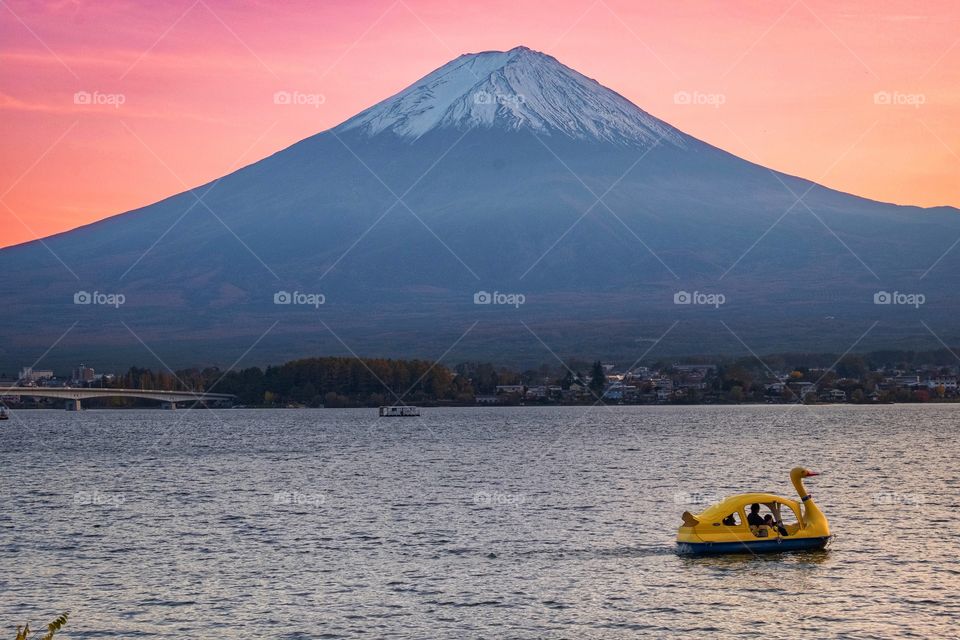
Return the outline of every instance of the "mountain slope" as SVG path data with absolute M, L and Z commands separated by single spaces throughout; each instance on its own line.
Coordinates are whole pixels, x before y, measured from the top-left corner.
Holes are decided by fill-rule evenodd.
M 907 344 L 918 334 L 930 339 L 919 318 L 948 333 L 957 300 L 934 294 L 949 287 L 956 262 L 952 252 L 925 274 L 960 234 L 957 210 L 892 206 L 844 194 L 742 160 L 676 130 L 547 55 L 521 48 L 462 56 L 346 122 L 216 181 L 137 210 L 52 238 L 0 251 L 0 293 L 8 312 L 0 318 L 0 373 L 30 363 L 77 321 L 48 357 L 54 363 L 155 364 L 150 349 L 173 366 L 215 362 L 227 366 L 260 338 L 251 356 L 260 363 L 317 352 L 437 357 L 473 326 L 451 355 L 542 363 L 553 358 L 531 331 L 556 353 L 635 358 L 677 320 L 679 324 L 657 349 L 666 354 L 742 351 L 743 347 L 719 321 L 736 330 L 753 349 L 846 349 L 876 320 L 882 320 L 862 344 Z M 877 290 L 927 291 L 924 308 L 875 307 L 871 298 Z M 727 301 L 720 309 L 672 304 L 678 290 L 723 292 Z M 119 308 L 72 304 L 76 290 L 124 293 L 127 302 Z M 322 292 L 327 298 L 322 308 L 272 304 L 276 291 Z M 527 302 L 519 308 L 472 304 L 479 290 L 524 293 Z

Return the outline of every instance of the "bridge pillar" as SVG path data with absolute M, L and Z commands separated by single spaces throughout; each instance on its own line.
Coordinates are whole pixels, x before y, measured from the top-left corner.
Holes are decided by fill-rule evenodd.
M 82 411 L 81 402 L 79 399 L 68 399 L 65 403 L 65 409 L 68 411 Z
M 177 403 L 175 402 L 162 402 L 161 406 L 163 409 L 172 410 L 176 410 L 177 408 Z

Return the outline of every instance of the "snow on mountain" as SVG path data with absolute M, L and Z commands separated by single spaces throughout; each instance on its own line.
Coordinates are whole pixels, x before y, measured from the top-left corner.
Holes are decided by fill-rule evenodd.
M 528 128 L 547 135 L 561 133 L 576 139 L 647 145 L 661 143 L 685 147 L 686 137 L 665 123 L 648 114 L 617 93 L 564 65 L 551 56 L 521 46 L 505 52 L 494 51 L 463 55 L 436 70 L 394 96 L 371 107 L 335 128 L 335 132 L 358 130 L 367 135 L 389 132 L 405 138 L 416 139 L 433 130 L 442 129 L 502 128 L 509 130 Z

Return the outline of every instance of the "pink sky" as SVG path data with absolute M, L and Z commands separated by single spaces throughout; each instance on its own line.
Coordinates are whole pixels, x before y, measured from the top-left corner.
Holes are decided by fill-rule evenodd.
M 524 45 L 544 52 L 626 96 L 640 107 L 691 134 L 748 159 L 858 195 L 904 204 L 960 206 L 960 4 L 952 0 L 923 2 L 871 1 L 642 2 L 623 0 L 449 2 L 445 0 L 340 0 L 317 3 L 207 0 L 142 3 L 118 0 L 0 1 L 0 247 L 28 241 L 138 207 L 215 178 L 334 125 L 404 87 L 459 54 Z M 276 90 L 318 95 L 317 104 L 277 105 L 272 101 Z M 712 104 L 677 104 L 676 92 L 686 92 Z M 103 104 L 75 104 L 76 92 L 88 92 Z M 875 92 L 887 92 L 894 104 L 876 104 Z

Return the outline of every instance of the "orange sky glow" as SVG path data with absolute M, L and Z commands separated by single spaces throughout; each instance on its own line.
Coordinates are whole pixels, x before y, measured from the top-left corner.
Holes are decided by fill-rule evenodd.
M 752 161 L 861 196 L 903 204 L 960 206 L 960 3 L 949 1 L 642 2 L 621 0 L 447 2 L 439 0 L 371 0 L 308 2 L 189 0 L 149 4 L 120 0 L 0 1 L 0 246 L 8 246 L 70 229 L 150 203 L 218 177 L 334 125 L 394 93 L 459 54 L 525 45 L 549 54 L 620 93 L 645 110 L 688 133 Z M 275 104 L 277 90 L 311 97 L 300 104 Z

